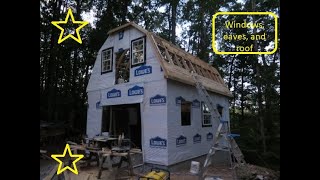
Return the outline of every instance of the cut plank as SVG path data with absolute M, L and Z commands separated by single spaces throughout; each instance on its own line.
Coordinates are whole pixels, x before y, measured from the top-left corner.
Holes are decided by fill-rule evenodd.
M 45 180 L 51 180 L 57 173 L 58 164 L 54 166 L 48 175 L 44 178 L 42 179 Z

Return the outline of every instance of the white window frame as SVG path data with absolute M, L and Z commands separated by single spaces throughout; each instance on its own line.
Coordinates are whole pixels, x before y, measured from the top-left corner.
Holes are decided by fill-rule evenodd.
M 202 122 L 202 126 L 212 126 L 212 119 L 210 111 L 207 105 L 203 102 L 201 102 L 201 110 Z M 210 123 L 205 123 L 205 116 L 210 116 Z M 204 106 L 206 106 L 208 110 L 208 112 L 204 112 L 203 107 Z
M 146 57 L 145 59 L 146 55 L 145 49 L 146 49 L 145 45 L 146 45 L 145 41 L 145 37 L 142 37 L 131 41 L 131 65 L 134 66 L 138 65 L 143 64 L 146 62 Z M 135 64 L 134 59 L 134 54 L 139 52 L 142 52 L 143 53 L 142 57 L 143 55 L 143 61 L 141 62 L 136 62 Z M 144 42 L 142 44 L 142 49 L 140 50 L 135 50 L 133 46 L 134 43 L 138 42 L 140 41 Z
M 113 47 L 109 48 L 102 50 L 101 55 L 101 73 L 104 74 L 102 73 L 112 72 L 113 65 L 112 61 L 113 63 Z M 106 62 L 109 61 L 110 63 L 110 68 L 108 69 L 104 69 L 104 62 Z M 110 55 L 108 59 L 107 58 L 107 54 L 110 53 Z

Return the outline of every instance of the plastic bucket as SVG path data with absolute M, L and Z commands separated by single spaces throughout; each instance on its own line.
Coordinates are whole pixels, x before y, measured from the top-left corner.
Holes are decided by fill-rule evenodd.
M 190 173 L 194 174 L 198 174 L 199 172 L 200 167 L 200 163 L 196 161 L 193 161 L 191 162 Z

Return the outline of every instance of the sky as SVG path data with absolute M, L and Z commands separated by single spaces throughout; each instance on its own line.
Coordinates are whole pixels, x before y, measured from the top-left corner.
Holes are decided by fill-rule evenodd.
M 82 18 L 86 21 L 89 21 L 90 25 L 94 28 L 95 28 L 94 21 L 98 19 L 94 17 L 95 15 L 95 7 L 93 7 L 93 9 L 88 12 L 82 14 Z M 181 39 L 182 29 L 187 29 L 190 24 L 191 23 L 187 23 L 183 25 L 182 25 L 178 23 L 176 25 L 176 36 L 180 39 Z M 159 8 L 158 11 L 164 13 L 167 7 L 163 6 Z M 269 44 L 269 46 L 265 48 L 271 49 L 271 48 L 273 49 L 274 44 Z M 244 0 L 236 0 L 239 2 L 243 4 L 244 2 Z M 217 40 L 216 42 L 216 46 L 219 47 L 219 44 Z M 220 9 L 220 11 L 225 11 L 225 9 Z
M 83 20 L 88 21 L 89 21 L 90 25 L 95 28 L 94 21 L 98 18 L 93 17 L 95 16 L 95 12 L 93 8 L 90 12 L 86 13 L 82 13 L 82 16 Z
M 95 28 L 94 21 L 98 18 L 93 17 L 95 16 L 95 9 L 94 7 L 91 11 L 90 9 L 90 12 L 86 12 L 82 13 L 82 16 L 83 20 L 87 21 L 89 22 L 91 26 Z M 179 35 L 182 33 L 182 29 L 181 25 L 177 23 L 176 29 L 176 33 L 178 37 L 182 37 Z M 163 6 L 158 9 L 160 13 L 161 12 L 165 12 L 165 6 Z

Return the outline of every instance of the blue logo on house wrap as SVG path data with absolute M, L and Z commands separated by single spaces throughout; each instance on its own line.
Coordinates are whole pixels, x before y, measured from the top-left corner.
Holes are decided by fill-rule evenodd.
M 151 138 L 150 141 L 150 147 L 165 148 L 167 147 L 167 140 L 165 139 L 163 139 L 158 136 L 154 138 Z
M 164 96 L 162 96 L 158 94 L 156 95 L 155 96 L 150 98 L 150 105 L 161 105 L 166 104 L 166 97 Z
M 200 107 L 200 103 L 196 98 L 192 103 L 192 107 L 199 108 Z
M 116 89 L 112 89 L 111 91 L 107 92 L 107 98 L 114 98 L 121 97 L 121 91 Z
M 187 142 L 187 138 L 184 136 L 180 135 L 176 140 L 176 144 L 177 148 L 179 146 L 185 145 Z
M 101 109 L 101 102 L 99 100 L 96 104 L 96 109 Z
M 133 87 L 128 89 L 128 96 L 130 96 L 143 95 L 144 93 L 144 88 L 136 85 Z
M 152 72 L 152 66 L 147 66 L 143 65 L 141 66 L 134 71 L 134 76 L 139 76 L 149 74 L 153 73 Z
M 193 136 L 193 143 L 200 143 L 201 141 L 201 135 L 199 134 L 195 134 L 197 135 Z
M 181 103 L 182 102 L 186 100 L 181 96 L 178 97 L 176 97 L 176 105 L 180 105 Z
M 207 135 L 207 139 L 208 141 L 213 139 L 213 135 L 210 131 Z

